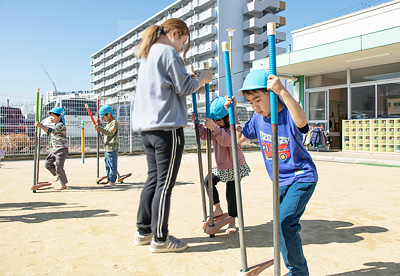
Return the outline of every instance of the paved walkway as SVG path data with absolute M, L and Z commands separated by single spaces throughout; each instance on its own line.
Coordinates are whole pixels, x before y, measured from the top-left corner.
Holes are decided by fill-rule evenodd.
M 325 161 L 340 162 L 344 163 L 367 164 L 371 164 L 393 166 L 400 166 L 400 154 L 382 154 L 362 153 L 350 152 L 332 151 L 326 152 L 328 151 L 321 151 L 309 150 L 310 155 L 312 156 L 313 160 Z

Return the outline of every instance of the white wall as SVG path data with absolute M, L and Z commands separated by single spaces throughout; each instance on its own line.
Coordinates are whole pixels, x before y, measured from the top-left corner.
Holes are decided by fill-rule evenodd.
M 389 2 L 343 16 L 306 27 L 292 32 L 293 44 L 293 50 L 299 50 L 340 40 L 390 28 L 400 26 L 400 0 L 395 0 Z

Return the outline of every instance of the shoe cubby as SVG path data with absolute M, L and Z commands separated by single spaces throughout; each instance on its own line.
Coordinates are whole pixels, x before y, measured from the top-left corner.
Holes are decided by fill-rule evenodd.
M 361 119 L 359 120 L 347 120 L 343 121 L 343 151 L 367 152 L 378 153 L 394 153 L 400 154 L 400 119 Z

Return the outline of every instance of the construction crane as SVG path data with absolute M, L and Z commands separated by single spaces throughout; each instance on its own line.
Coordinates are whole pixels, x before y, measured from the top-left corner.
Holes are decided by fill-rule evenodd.
M 43 69 L 52 83 L 56 92 L 57 92 L 57 89 L 55 83 L 51 78 L 47 71 L 46 70 L 43 65 L 41 65 Z

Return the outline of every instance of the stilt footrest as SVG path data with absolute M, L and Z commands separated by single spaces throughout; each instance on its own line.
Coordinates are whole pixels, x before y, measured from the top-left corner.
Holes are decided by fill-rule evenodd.
M 218 221 L 215 221 L 214 226 L 212 227 L 209 225 L 206 227 L 205 232 L 210 235 L 214 235 L 216 233 L 224 226 L 229 223 L 233 222 L 235 219 L 232 217 L 227 217 Z
M 215 217 L 214 218 L 214 222 L 215 222 L 219 221 L 228 217 L 230 215 L 227 213 L 225 213 L 219 216 Z M 207 228 L 208 225 L 209 227 L 210 221 L 210 217 L 208 217 L 206 222 L 203 221 L 201 224 L 201 227 L 203 230 Z
M 258 275 L 263 271 L 274 264 L 274 259 L 270 259 L 270 260 L 250 266 L 246 272 L 241 271 L 236 275 L 239 276 L 254 276 Z
M 40 188 L 52 185 L 50 182 L 38 182 L 30 188 L 32 189 L 30 190 L 38 190 Z
M 131 173 L 127 173 L 129 174 L 122 175 L 116 180 L 121 183 L 122 183 L 124 179 L 125 179 L 131 176 L 133 174 Z

